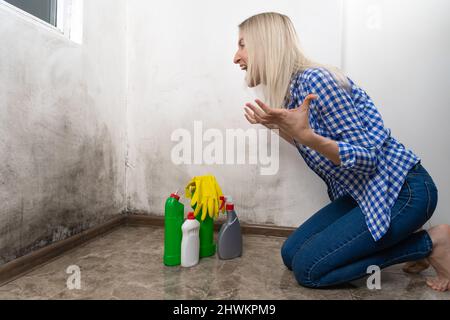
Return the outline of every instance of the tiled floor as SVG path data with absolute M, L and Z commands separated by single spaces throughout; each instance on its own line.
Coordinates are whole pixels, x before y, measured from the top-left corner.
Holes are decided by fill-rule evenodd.
M 202 259 L 196 267 L 189 269 L 178 267 L 165 267 L 162 262 L 163 228 L 145 228 L 123 227 L 72 251 L 23 277 L 0 288 L 0 299 L 233 299 L 426 299 L 441 299 L 450 300 L 450 293 L 437 293 L 428 288 L 425 283 L 425 276 L 432 274 L 429 270 L 423 275 L 408 275 L 403 273 L 398 265 L 382 272 L 382 290 L 371 291 L 366 288 L 366 280 L 360 280 L 342 288 L 330 290 L 311 290 L 298 285 L 292 273 L 283 264 L 279 253 L 284 239 L 274 237 L 244 236 L 244 254 L 242 258 L 230 261 L 222 261 L 215 257 Z M 71 264 L 81 267 L 81 290 L 67 290 L 66 282 L 69 276 L 66 271 Z

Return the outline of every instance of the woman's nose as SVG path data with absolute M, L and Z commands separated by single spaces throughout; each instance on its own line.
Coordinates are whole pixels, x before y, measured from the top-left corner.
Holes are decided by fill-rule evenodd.
M 235 64 L 239 64 L 241 59 L 238 53 L 236 53 L 233 61 L 234 63 Z

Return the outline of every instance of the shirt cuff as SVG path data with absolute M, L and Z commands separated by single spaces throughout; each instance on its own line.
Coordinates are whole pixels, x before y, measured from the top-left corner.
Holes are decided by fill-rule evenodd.
M 352 145 L 351 145 L 347 143 L 338 141 L 337 143 L 339 148 L 339 154 L 341 162 L 341 167 L 348 169 L 354 167 L 356 160 L 355 151 Z
M 371 174 L 376 169 L 377 165 L 377 157 L 372 150 L 364 147 L 357 146 L 344 142 L 337 142 L 339 149 L 339 154 L 341 161 L 341 167 L 347 169 L 359 172 L 365 174 Z

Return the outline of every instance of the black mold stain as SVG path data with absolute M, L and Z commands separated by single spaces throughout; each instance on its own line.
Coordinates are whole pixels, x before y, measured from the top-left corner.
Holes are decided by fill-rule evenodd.
M 0 265 L 12 260 L 17 257 L 17 249 L 10 244 L 14 244 L 20 247 L 21 241 L 22 212 L 22 208 L 19 207 L 14 211 L 5 219 L 0 227 L 0 235 L 1 239 L 0 246 Z
M 145 175 L 146 190 L 148 199 L 148 206 L 150 209 L 150 213 L 162 215 L 164 214 L 164 204 L 166 199 L 172 193 L 179 190 L 179 193 L 184 195 L 184 188 L 192 178 L 186 169 L 183 165 L 179 166 L 172 164 L 170 154 L 171 149 L 166 147 L 165 151 L 161 149 L 161 144 L 155 143 L 148 148 L 154 151 L 146 157 L 144 173 Z M 183 198 L 186 208 L 189 201 Z M 158 198 L 154 196 L 158 194 Z
M 101 106 L 103 114 L 107 105 L 99 106 L 88 90 L 105 84 L 102 78 L 85 78 L 86 70 L 73 70 L 85 57 L 70 54 L 63 60 L 41 55 L 36 57 L 20 48 L 23 40 L 10 42 L 10 52 L 21 52 L 5 64 L 4 75 L 9 81 L 3 85 L 6 94 L 1 102 L 0 131 L 0 243 L 0 265 L 47 245 L 83 231 L 121 212 L 124 206 L 122 175 L 124 164 L 117 152 L 117 148 L 106 125 L 100 124 L 96 112 Z M 48 41 L 50 53 L 65 54 L 61 47 L 67 47 L 59 41 Z M 30 58 L 43 60 L 34 68 L 29 65 Z M 45 71 L 45 77 L 42 73 L 38 70 Z M 82 64 L 83 69 L 89 67 Z
M 116 159 L 116 152 L 106 125 L 102 125 L 97 131 L 94 137 L 85 137 L 72 161 L 65 166 L 63 171 L 40 178 L 45 189 L 41 198 L 33 207 L 31 212 L 23 212 L 23 206 L 7 213 L 8 218 L 0 228 L 0 265 L 53 243 L 67 238 L 105 221 L 122 210 L 122 203 L 114 203 L 115 195 L 122 182 L 118 180 L 119 167 L 122 163 Z M 39 168 L 39 149 L 32 148 L 33 164 Z M 56 155 L 65 153 L 64 146 L 57 145 L 53 148 Z M 72 134 L 70 126 L 65 126 L 68 136 Z M 19 240 L 17 235 L 21 235 Z

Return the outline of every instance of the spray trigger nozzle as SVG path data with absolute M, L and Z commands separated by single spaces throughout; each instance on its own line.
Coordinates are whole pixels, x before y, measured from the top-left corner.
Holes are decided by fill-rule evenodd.
M 225 209 L 226 209 L 227 211 L 229 206 L 233 206 L 233 198 L 230 196 L 222 196 L 220 197 L 221 205 L 219 210 L 222 211 Z
M 220 196 L 220 198 L 219 198 L 221 202 L 220 206 L 219 211 L 223 211 L 225 207 L 226 203 L 226 197 L 224 196 Z

